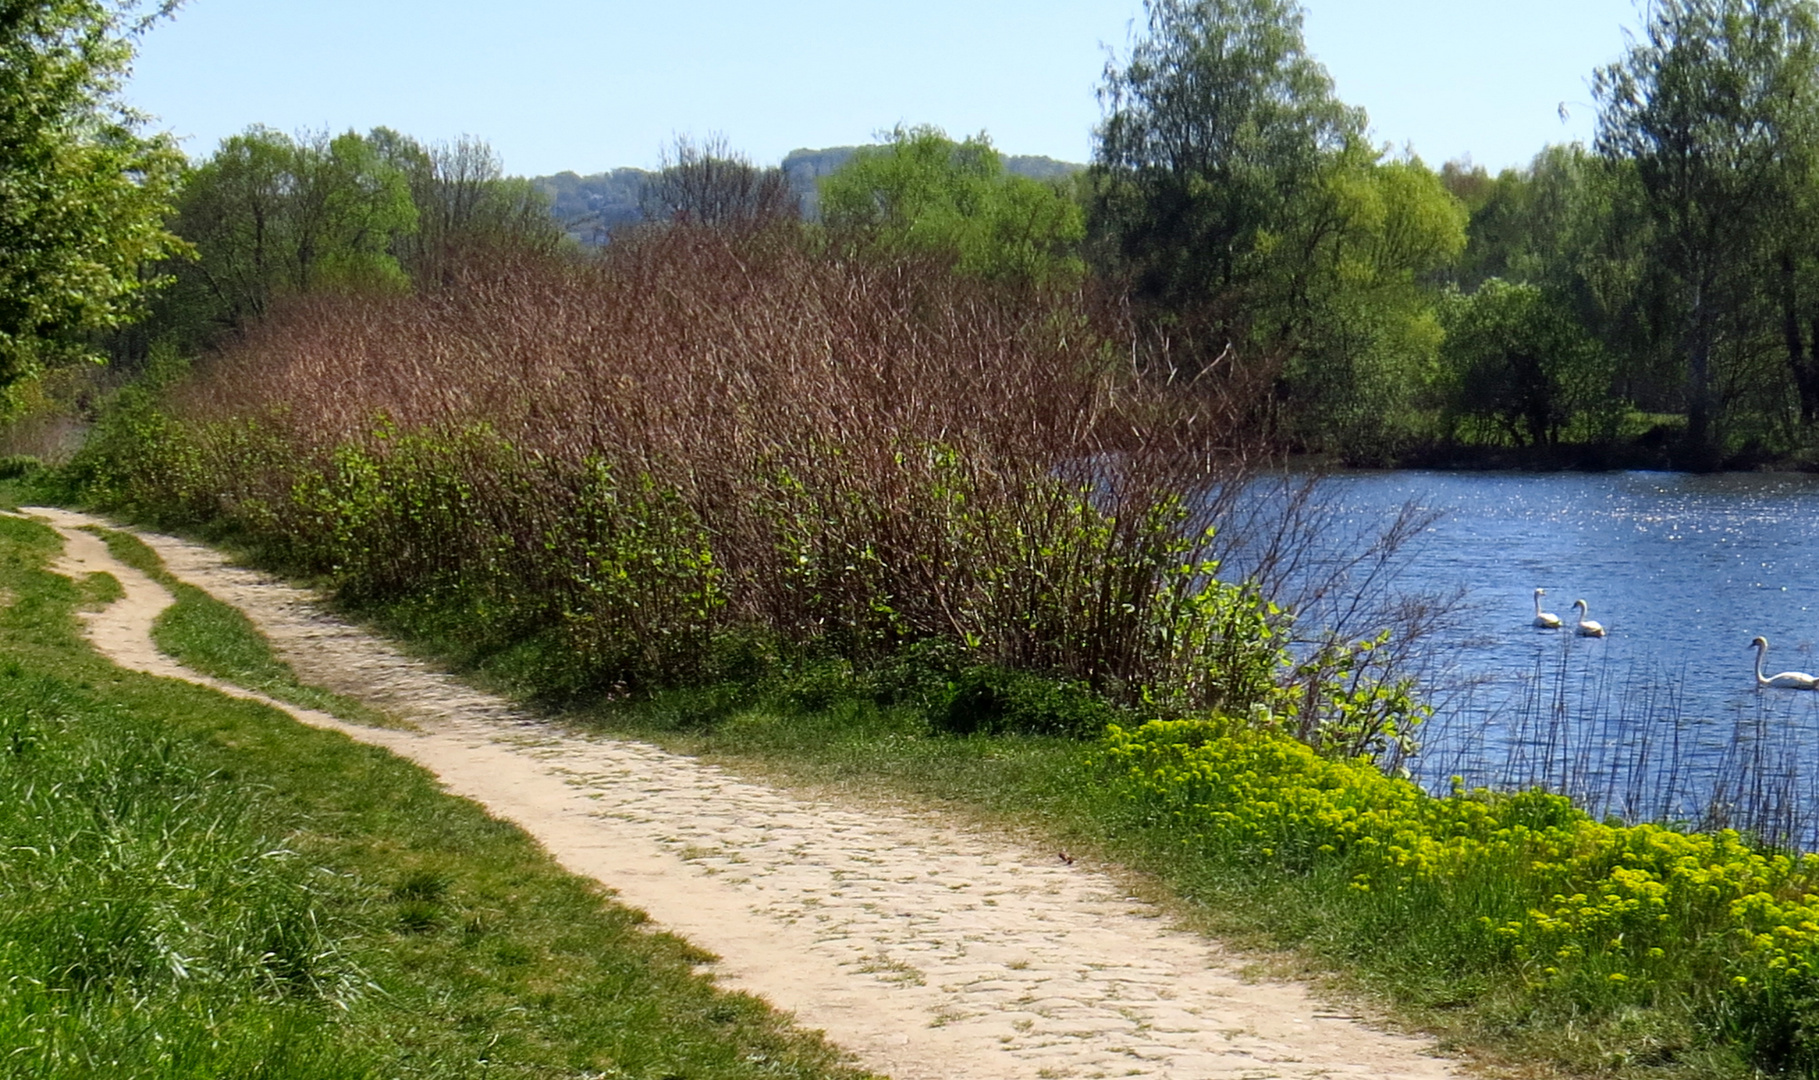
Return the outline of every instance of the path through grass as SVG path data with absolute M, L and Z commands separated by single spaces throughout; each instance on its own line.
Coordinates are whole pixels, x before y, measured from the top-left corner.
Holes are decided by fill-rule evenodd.
M 789 1027 L 758 999 L 719 992 L 693 969 L 705 956 L 556 866 L 525 834 L 440 791 L 425 772 L 390 755 L 202 688 L 122 671 L 102 661 L 80 640 L 75 610 L 106 597 L 102 584 L 77 585 L 42 569 L 59 547 L 50 529 L 11 517 L 0 523 L 0 714 L 0 920 L 0 1077 L 578 1077 L 615 1078 L 852 1077 L 824 1042 Z M 173 634 L 190 656 L 214 654 L 225 667 L 259 668 L 258 648 L 233 621 L 191 609 Z

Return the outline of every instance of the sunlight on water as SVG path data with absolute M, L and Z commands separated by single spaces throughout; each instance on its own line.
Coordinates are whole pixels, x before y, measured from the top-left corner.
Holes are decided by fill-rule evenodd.
M 1411 500 L 1437 517 L 1410 548 L 1394 589 L 1424 593 L 1466 592 L 1455 630 L 1434 645 L 1436 715 L 1415 772 L 1432 786 L 1460 773 L 1471 783 L 1522 784 L 1539 781 L 1574 793 L 1600 812 L 1716 823 L 1759 824 L 1813 845 L 1819 812 L 1819 693 L 1756 689 L 1750 640 L 1760 634 L 1771 640 L 1766 671 L 1819 671 L 1819 477 L 1784 474 L 1690 475 L 1654 473 L 1540 475 L 1400 472 L 1348 476 L 1332 482 L 1342 521 L 1358 527 L 1384 519 Z M 1610 633 L 1604 640 L 1572 635 L 1572 602 L 1580 597 Z M 1535 630 L 1531 593 L 1546 588 L 1545 608 L 1567 620 L 1569 630 Z

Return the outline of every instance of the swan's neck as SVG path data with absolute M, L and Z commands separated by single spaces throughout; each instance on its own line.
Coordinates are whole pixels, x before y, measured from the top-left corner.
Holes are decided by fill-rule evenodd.
M 1533 596 L 1534 602 L 1534 610 L 1537 617 L 1541 616 L 1541 595 L 1538 593 Z
M 1758 684 L 1765 685 L 1771 681 L 1763 675 L 1763 666 L 1766 649 L 1761 646 L 1756 646 L 1757 655 L 1755 663 L 1755 674 Z

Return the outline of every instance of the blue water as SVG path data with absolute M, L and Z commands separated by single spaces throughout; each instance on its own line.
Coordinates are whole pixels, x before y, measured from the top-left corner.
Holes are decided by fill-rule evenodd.
M 1664 473 L 1546 474 L 1398 472 L 1344 476 L 1328 483 L 1338 521 L 1367 529 L 1411 502 L 1435 518 L 1403 552 L 1400 570 L 1388 589 L 1443 595 L 1465 590 L 1450 630 L 1429 643 L 1431 693 L 1439 709 L 1414 770 L 1431 782 L 1457 772 L 1473 782 L 1520 783 L 1549 779 L 1616 812 L 1692 819 L 1720 804 L 1775 803 L 1774 813 L 1819 835 L 1819 693 L 1756 689 L 1750 640 L 1760 634 L 1771 640 L 1766 671 L 1819 671 L 1819 477 L 1794 474 L 1685 475 Z M 1578 638 L 1569 629 L 1577 597 L 1609 631 L 1604 639 Z M 1533 629 L 1533 589 L 1546 588 L 1545 609 L 1563 616 L 1568 630 Z

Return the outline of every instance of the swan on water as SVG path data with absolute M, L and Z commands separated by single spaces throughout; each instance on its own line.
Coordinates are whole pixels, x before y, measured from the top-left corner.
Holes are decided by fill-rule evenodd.
M 1586 617 L 1589 613 L 1589 607 L 1584 599 L 1579 599 L 1574 602 L 1574 607 L 1579 612 L 1575 626 L 1576 632 L 1579 636 L 1592 637 L 1603 637 L 1607 634 L 1603 625 Z
M 1537 587 L 1534 591 L 1534 601 L 1535 613 L 1532 625 L 1538 628 L 1559 628 L 1563 622 L 1557 614 L 1541 611 L 1541 599 L 1545 594 L 1545 590 Z
M 1750 647 L 1756 648 L 1755 674 L 1757 685 L 1763 687 L 1809 690 L 1819 689 L 1819 677 L 1808 673 L 1792 671 L 1778 673 L 1772 676 L 1764 676 L 1762 668 L 1768 644 L 1766 637 L 1758 636 L 1753 639 Z

